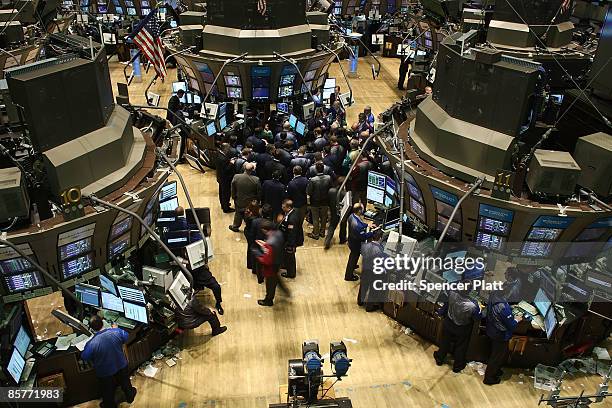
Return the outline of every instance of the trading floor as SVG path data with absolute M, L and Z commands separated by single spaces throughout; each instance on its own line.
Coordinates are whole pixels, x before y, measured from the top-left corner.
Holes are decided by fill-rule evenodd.
M 169 368 L 162 360 L 155 363 L 159 370 L 153 379 L 137 373 L 132 381 L 139 391 L 133 407 L 263 407 L 279 401 L 287 383 L 287 360 L 300 357 L 301 343 L 308 339 L 318 339 L 321 344 L 343 339 L 353 360 L 349 375 L 331 390 L 337 395 L 350 397 L 355 408 L 385 407 L 521 407 L 536 406 L 542 391 L 533 388 L 533 370 L 507 370 L 502 383 L 494 387 L 483 385 L 481 375 L 470 366 L 459 374 L 452 373 L 450 365 L 437 367 L 431 354 L 437 349 L 432 344 L 408 332 L 381 312 L 367 313 L 356 305 L 358 282 L 345 282 L 343 276 L 349 249 L 337 244 L 327 251 L 323 250 L 323 241 L 306 238 L 304 246 L 297 250 L 297 279 L 289 283 L 291 298 L 279 294 L 273 308 L 258 307 L 257 300 L 263 298 L 264 288 L 245 267 L 246 246 L 243 234 L 228 230 L 234 214 L 224 214 L 219 206 L 214 169 L 202 174 L 186 165 L 178 167 L 185 177 L 196 207 L 211 207 L 214 254 L 210 267 L 222 286 L 225 312 L 220 321 L 229 328 L 226 334 L 212 338 L 208 324 L 178 336 L 177 342 L 182 351 L 177 365 Z M 367 59 L 361 59 L 359 69 L 360 77 L 351 81 L 356 102 L 347 112 L 349 123 L 369 104 L 376 115 L 402 96 L 397 89 L 398 59 L 381 59 L 383 66 L 379 78 L 373 81 Z M 595 391 L 599 378 L 577 376 L 564 380 L 564 392 Z M 151 79 L 152 70 L 129 88 L 132 103 L 144 104 L 143 90 Z M 163 96 L 159 106 L 166 106 L 176 71 L 171 69 L 165 83 L 158 82 L 150 90 Z M 29 301 L 34 314 L 48 313 L 49 302 L 44 298 Z M 111 59 L 110 65 L 113 82 L 123 81 L 123 65 Z M 329 74 L 341 79 L 340 69 L 335 64 Z M 92 401 L 79 407 L 98 407 L 98 401 Z M 179 188 L 179 201 L 186 202 Z M 59 328 L 48 328 L 49 333 Z

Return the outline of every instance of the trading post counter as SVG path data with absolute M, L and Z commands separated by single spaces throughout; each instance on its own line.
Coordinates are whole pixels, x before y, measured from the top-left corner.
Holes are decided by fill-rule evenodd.
M 533 326 L 531 322 L 524 320 L 519 323 L 509 344 L 510 352 L 505 366 L 509 367 L 532 368 L 539 364 L 555 366 L 567 359 L 589 351 L 595 346 L 600 339 L 605 338 L 610 331 L 610 321 L 592 313 L 565 304 L 563 308 L 566 317 L 557 324 L 549 339 L 545 330 Z M 409 296 L 403 301 L 394 300 L 384 303 L 383 308 L 384 313 L 401 324 L 413 329 L 415 333 L 436 345 L 440 344 L 442 336 L 443 317 L 438 314 L 441 305 L 419 298 L 417 294 L 411 293 L 414 297 Z M 468 361 L 487 362 L 490 350 L 490 341 L 486 334 L 486 320 L 474 324 L 467 354 Z M 512 309 L 517 310 L 516 306 Z
M 81 360 L 78 347 L 71 346 L 67 351 L 54 351 L 46 357 L 38 358 L 36 364 L 38 386 L 59 387 L 64 389 L 63 406 L 71 406 L 100 398 L 99 385 L 93 366 Z M 132 329 L 124 328 L 130 335 L 125 349 L 128 362 L 129 372 L 136 370 L 141 364 L 150 359 L 154 352 L 168 342 L 171 334 L 166 327 L 152 323 L 147 326 L 139 325 Z

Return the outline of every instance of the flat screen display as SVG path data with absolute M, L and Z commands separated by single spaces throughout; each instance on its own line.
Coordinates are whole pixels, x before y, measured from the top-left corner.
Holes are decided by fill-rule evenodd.
M 577 278 L 569 274 L 563 286 L 563 294 L 572 301 L 577 302 L 586 302 L 589 300 L 591 289 L 587 288 L 584 283 Z
M 415 199 L 412 197 L 410 197 L 410 211 L 419 218 L 424 221 L 425 219 L 425 209 L 423 205 Z
M 605 274 L 593 272 L 587 272 L 586 283 L 589 286 L 601 291 L 612 293 L 612 276 Z
M 295 128 L 296 125 L 298 120 L 296 116 L 292 114 L 291 114 L 289 118 L 289 123 L 292 128 Z
M 368 186 L 367 189 L 367 200 L 377 204 L 384 205 L 385 203 L 385 192 L 384 190 Z
M 178 198 L 174 198 L 164 202 L 160 202 L 160 211 L 174 211 L 179 205 Z
M 242 97 L 242 88 L 234 87 L 227 87 L 226 89 L 228 98 L 235 99 L 241 99 Z
M 29 270 L 33 268 L 33 266 L 27 259 L 23 258 L 14 258 L 12 259 L 0 261 L 0 271 L 4 274 L 10 274 L 23 272 Z
M 130 229 L 132 220 L 132 217 L 130 216 L 116 223 L 112 226 L 110 238 L 112 239 L 118 236 L 122 235 Z
M 17 385 L 19 383 L 25 366 L 25 360 L 16 349 L 14 349 L 10 359 L 7 366 L 7 370 Z
M 123 300 L 128 302 L 144 304 L 146 303 L 144 293 L 140 290 L 136 288 L 121 285 L 117 285 L 119 291 L 119 295 Z
M 128 302 L 123 302 L 124 308 L 124 313 L 126 318 L 145 324 L 148 324 L 147 310 L 145 306 L 135 304 Z
M 552 243 L 548 242 L 525 242 L 522 247 L 521 254 L 522 256 L 535 257 L 545 257 L 550 255 L 552 248 Z
M 128 8 L 127 7 L 128 15 L 131 15 L 135 16 L 136 14 L 136 9 L 134 8 Z
M 296 132 L 297 133 L 302 136 L 304 136 L 305 132 L 305 125 L 303 122 L 299 121 L 298 121 L 295 128 Z
M 458 241 L 461 237 L 461 225 L 455 222 L 451 222 L 447 231 L 447 236 L 448 236 Z M 448 218 L 438 215 L 437 221 L 436 228 L 438 232 L 442 232 L 444 230 L 445 226 L 448 222 Z
M 172 85 L 172 89 L 173 93 L 177 93 L 180 90 L 187 92 L 187 83 L 182 81 L 178 81 L 180 82 L 173 82 Z
M 383 190 L 384 191 L 386 187 L 386 176 L 382 174 L 371 171 L 369 171 L 368 174 L 368 187 L 371 187 Z
M 111 293 L 105 292 L 101 292 L 101 298 L 102 308 L 113 311 L 123 313 L 124 311 L 124 305 L 122 299 L 115 295 Z
M 112 258 L 119 255 L 124 252 L 129 248 L 131 241 L 130 236 L 131 235 L 127 234 L 113 241 L 109 245 L 109 257 Z
M 270 95 L 270 89 L 268 88 L 253 88 L 252 91 L 252 95 L 253 99 L 257 99 L 259 100 L 264 99 L 268 99 Z
M 540 288 L 537 292 L 534 301 L 534 303 L 539 312 L 542 316 L 546 316 L 546 315 L 548 311 L 551 306 L 551 302 L 550 300 L 542 288 Z
M 508 235 L 510 227 L 509 223 L 501 221 L 486 217 L 480 217 L 478 229 L 482 231 L 499 235 L 506 236 Z
M 531 240 L 550 241 L 555 241 L 559 236 L 563 230 L 562 229 L 546 228 L 532 228 L 528 235 L 527 239 Z
M 42 287 L 44 283 L 39 273 L 32 271 L 33 272 L 28 272 L 10 276 L 5 276 L 4 279 L 7 289 L 10 293 L 16 293 Z
M 25 357 L 26 352 L 31 342 L 31 338 L 30 337 L 23 326 L 21 326 L 17 335 L 13 343 L 14 347 L 18 350 L 21 355 Z
M 602 236 L 608 232 L 608 228 L 589 228 L 584 230 L 583 230 L 575 240 L 576 241 L 594 241 L 599 240 Z
M 226 86 L 237 87 L 241 87 L 241 81 L 239 76 L 227 75 L 225 77 L 225 84 Z
M 554 307 L 550 307 L 546 315 L 544 321 L 546 334 L 548 339 L 551 337 L 554 330 L 556 326 L 557 322 L 555 314 Z
M 478 231 L 476 237 L 475 245 L 478 247 L 485 248 L 498 251 L 503 248 L 504 238 L 498 235 L 490 234 L 480 231 Z
M 295 75 L 283 75 L 285 76 L 281 76 L 280 79 L 279 86 L 284 86 L 293 85 L 295 79 Z
M 206 131 L 208 136 L 213 136 L 217 133 L 216 124 L 213 120 L 212 122 L 207 125 L 206 127 Z
M 177 196 L 177 183 L 176 181 L 172 181 L 162 186 L 159 197 L 160 201 L 166 201 L 166 200 Z
M 277 106 L 277 111 L 281 113 L 289 113 L 289 108 L 287 103 L 277 103 L 276 108 Z
M 219 120 L 219 127 L 222 132 L 226 127 L 227 129 L 227 120 L 226 116 L 221 116 Z
M 93 254 L 89 254 L 65 261 L 61 263 L 61 267 L 63 279 L 69 279 L 74 277 L 79 276 L 88 271 L 94 269 L 94 263 Z
M 386 190 L 387 194 L 391 196 L 395 196 L 397 191 L 397 185 L 395 181 L 389 177 L 386 177 Z
M 88 237 L 81 240 L 70 243 L 60 247 L 59 246 L 60 258 L 61 261 L 86 253 L 92 250 L 92 238 Z
M 101 286 L 101 288 L 105 290 L 106 292 L 111 293 L 117 296 L 117 290 L 115 284 L 111 279 L 106 276 L 101 274 L 99 277 Z
M 410 183 L 406 183 L 408 184 L 409 194 L 413 197 L 417 198 L 420 201 L 422 201 L 422 195 L 420 190 L 417 186 Z
M 75 284 L 75 294 L 78 300 L 87 305 L 95 307 L 100 307 L 99 299 L 99 295 L 100 291 L 97 287 L 89 285 L 83 284 Z
M 183 248 L 190 243 L 189 231 L 171 231 L 165 234 L 165 240 L 168 247 L 173 248 Z
M 292 96 L 293 94 L 293 86 L 280 86 L 279 89 L 279 98 L 287 98 Z
M 439 201 L 436 200 L 436 209 L 438 214 L 443 216 L 448 219 L 451 215 L 454 207 L 446 203 Z M 461 209 L 458 209 L 458 210 L 455 215 L 454 220 L 456 222 L 461 222 Z

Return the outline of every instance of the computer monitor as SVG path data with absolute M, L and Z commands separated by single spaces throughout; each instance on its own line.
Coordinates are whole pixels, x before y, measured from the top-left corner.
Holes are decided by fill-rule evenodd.
M 372 171 L 368 171 L 368 187 L 372 187 L 385 191 L 386 187 L 386 176 L 383 174 Z
M 16 384 L 19 384 L 25 365 L 25 361 L 24 357 L 20 354 L 18 350 L 14 349 L 7 365 L 7 370 L 10 375 Z
M 304 122 L 298 121 L 297 120 L 295 128 L 296 133 L 300 135 L 300 136 L 304 136 L 306 132 L 306 126 Z
M 206 263 L 205 245 L 203 240 L 200 240 L 186 246 L 186 250 L 188 259 L 191 266 L 192 270 L 196 269 L 200 267 Z
M 165 234 L 164 238 L 167 246 L 172 249 L 178 249 L 186 247 L 190 242 L 190 232 L 187 230 L 179 230 L 177 231 L 170 231 Z
M 219 127 L 220 131 L 223 131 L 226 127 L 227 129 L 227 120 L 226 116 L 221 116 L 219 119 Z
M 121 298 L 111 293 L 107 292 L 101 292 L 101 300 L 102 308 L 104 309 L 122 313 L 124 312 L 123 302 Z
M 225 85 L 228 86 L 236 87 L 240 87 L 241 85 L 240 77 L 239 76 L 231 75 L 226 75 L 224 76 L 225 80 Z
M 200 114 L 201 118 L 212 119 L 216 119 L 217 117 L 217 113 L 219 108 L 217 104 L 211 103 L 206 102 L 202 107 Z
M 211 137 L 217 134 L 217 129 L 215 121 L 212 121 L 206 125 L 206 131 L 207 135 Z
M 375 204 L 384 205 L 385 205 L 385 191 L 380 189 L 374 188 L 368 185 L 367 190 L 367 200 Z
M 195 94 L 192 94 L 193 99 L 192 102 L 193 104 L 198 105 L 202 103 L 202 99 L 199 94 L 193 93 Z
M 310 103 L 305 103 L 302 108 L 303 108 L 303 116 L 304 120 L 306 120 L 314 116 L 315 107 L 315 103 L 313 102 L 308 102 Z
M 169 199 L 177 196 L 177 182 L 175 181 L 171 181 L 162 186 L 159 197 L 160 202 L 161 201 L 165 201 Z
M 585 285 L 583 281 L 572 275 L 568 274 L 565 282 L 563 286 L 562 292 L 564 300 L 575 302 L 588 302 L 592 290 Z
M 151 106 L 159 106 L 159 103 L 161 99 L 161 97 L 160 95 L 155 93 L 149 92 L 148 94 L 149 98 L 149 102 Z
M 269 88 L 253 88 L 252 91 L 252 98 L 255 100 L 260 100 L 267 99 L 269 98 L 270 90 Z
M 289 108 L 288 103 L 277 103 L 276 107 L 277 111 L 277 112 L 287 114 L 289 113 Z
M 171 199 L 164 202 L 160 202 L 160 210 L 163 211 L 174 211 L 179 205 L 178 199 L 179 198 L 175 197 Z
M 124 301 L 124 313 L 126 318 L 136 321 L 141 323 L 148 324 L 148 319 L 147 310 L 145 306 L 132 303 Z
M 100 289 L 94 286 L 85 284 L 75 284 L 75 294 L 78 300 L 84 304 L 95 307 L 100 307 L 99 297 Z
M 295 127 L 297 123 L 298 119 L 295 115 L 291 114 L 289 118 L 289 123 L 291 127 L 295 129 Z
M 172 85 L 172 91 L 173 93 L 177 93 L 180 90 L 187 92 L 187 83 L 182 81 L 178 81 L 180 82 L 173 82 Z
M 92 237 L 88 237 L 80 240 L 63 245 L 58 248 L 60 261 L 75 257 L 88 252 L 92 250 Z
M 342 105 L 345 109 L 348 107 L 349 107 L 354 103 L 354 99 L 352 98 L 350 93 L 347 92 L 340 95 L 339 98 Z
M 119 292 L 120 297 L 125 301 L 136 303 L 145 304 L 146 302 L 143 292 L 139 289 L 134 287 L 123 285 L 117 285 Z
M 545 316 L 544 322 L 546 334 L 548 339 L 550 339 L 554 330 L 556 326 L 557 322 L 555 314 L 555 308 L 551 306 Z
M 44 286 L 44 282 L 42 278 L 38 272 L 31 271 L 33 272 L 28 272 L 10 276 L 5 276 L 4 279 L 9 293 L 17 293 L 34 289 Z
M 26 352 L 31 342 L 31 338 L 27 333 L 23 325 L 22 325 L 19 330 L 17 335 L 13 343 L 14 347 L 18 350 L 21 355 L 25 357 Z
M 106 276 L 101 274 L 99 277 L 101 288 L 105 290 L 106 292 L 111 293 L 117 297 L 118 293 L 115 284 L 111 279 Z
M 536 294 L 534 301 L 534 303 L 539 312 L 542 316 L 546 316 L 546 315 L 548 311 L 551 306 L 551 302 L 550 300 L 542 288 L 540 288 Z
M 292 96 L 293 94 L 293 86 L 291 85 L 288 85 L 284 86 L 279 86 L 279 90 L 278 97 L 281 98 L 288 98 Z M 289 113 L 287 112 L 286 112 L 284 113 Z
M 80 334 L 90 335 L 93 334 L 90 328 L 85 325 L 79 320 L 69 315 L 65 312 L 59 309 L 55 309 L 50 313 L 55 317 L 63 323 L 70 327 L 76 332 Z
M 226 89 L 228 98 L 235 99 L 241 99 L 242 97 L 242 88 L 236 87 L 227 87 Z
M 3 274 L 10 274 L 22 272 L 33 269 L 33 266 L 26 258 L 21 257 L 15 258 L 0 261 L 0 272 Z

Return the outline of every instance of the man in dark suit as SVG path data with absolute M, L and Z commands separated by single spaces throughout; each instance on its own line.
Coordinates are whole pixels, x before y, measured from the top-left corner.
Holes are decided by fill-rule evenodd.
M 309 203 L 311 209 L 313 226 L 313 231 L 308 236 L 314 240 L 318 240 L 320 236 L 325 236 L 326 231 L 327 217 L 329 209 L 329 196 L 328 196 L 332 181 L 330 176 L 323 174 L 324 166 L 322 162 L 318 162 L 316 165 L 317 175 L 309 180 L 307 191 Z
M 276 147 L 272 144 L 267 144 L 265 150 L 265 152 L 257 155 L 256 159 L 257 167 L 257 175 L 262 181 L 266 179 L 265 171 L 266 163 L 274 159 L 273 155 Z
M 266 144 L 264 140 L 260 137 L 259 136 L 262 132 L 262 128 L 257 128 L 256 130 L 255 128 L 255 133 L 246 138 L 246 143 L 251 143 L 254 152 L 258 153 L 259 154 L 264 153 L 266 150 Z
M 271 205 L 273 213 L 273 219 L 275 219 L 282 211 L 281 205 L 286 195 L 286 186 L 280 180 L 281 174 L 278 170 L 272 175 L 272 179 L 264 181 L 262 188 L 262 203 Z
M 306 191 L 308 183 L 308 179 L 302 175 L 304 169 L 298 165 L 292 168 L 294 177 L 287 186 L 287 198 L 293 201 L 294 207 L 299 214 L 302 221 L 305 219 L 307 210 L 307 195 Z
M 368 224 L 361 219 L 364 208 L 362 204 L 356 203 L 353 207 L 353 213 L 349 216 L 348 225 L 348 244 L 350 252 L 345 272 L 345 281 L 355 281 L 359 279 L 357 275 L 354 272 L 357 267 L 359 258 L 361 253 L 361 244 L 365 242 L 372 237 L 373 233 L 372 231 L 368 231 Z
M 299 217 L 299 213 L 294 209 L 292 200 L 284 200 L 282 206 L 284 217 L 280 224 L 280 229 L 283 233 L 285 238 L 284 259 L 285 272 L 281 274 L 284 277 L 292 279 L 296 277 L 296 259 L 295 254 L 296 248 L 302 246 L 304 242 L 303 228 Z
M 235 232 L 238 232 L 243 220 L 246 207 L 254 200 L 260 201 L 261 193 L 261 185 L 258 177 L 253 174 L 255 167 L 253 163 L 246 163 L 244 167 L 244 173 L 235 175 L 232 180 L 231 185 L 231 195 L 234 200 L 236 210 L 233 224 L 229 226 L 229 229 Z
M 231 147 L 228 143 L 223 143 L 218 153 L 218 156 L 216 162 L 216 176 L 219 187 L 219 199 L 221 207 L 224 213 L 229 213 L 235 211 L 230 207 L 231 185 L 232 179 L 234 175 L 234 167 L 231 162 L 232 158 L 231 153 Z
M 185 96 L 185 91 L 180 88 L 177 93 L 170 98 L 168 104 L 167 120 L 174 126 L 180 123 L 176 116 L 180 115 L 180 111 L 182 107 L 182 103 L 179 101 Z
M 272 179 L 273 173 L 279 172 L 281 176 L 280 181 L 285 184 L 289 182 L 286 167 L 280 162 L 279 158 L 280 154 L 278 153 L 278 149 L 276 149 L 273 156 L 273 160 L 266 162 L 264 168 L 264 180 Z
M 374 280 L 380 279 L 380 275 L 376 275 L 374 268 L 375 259 L 379 258 L 382 259 L 389 257 L 384 253 L 384 248 L 381 242 L 383 237 L 383 231 L 379 229 L 373 232 L 371 241 L 362 245 L 361 250 L 363 265 L 357 302 L 360 306 L 364 304 L 367 312 L 371 312 L 382 306 L 382 303 L 375 301 L 375 292 L 373 286 Z

